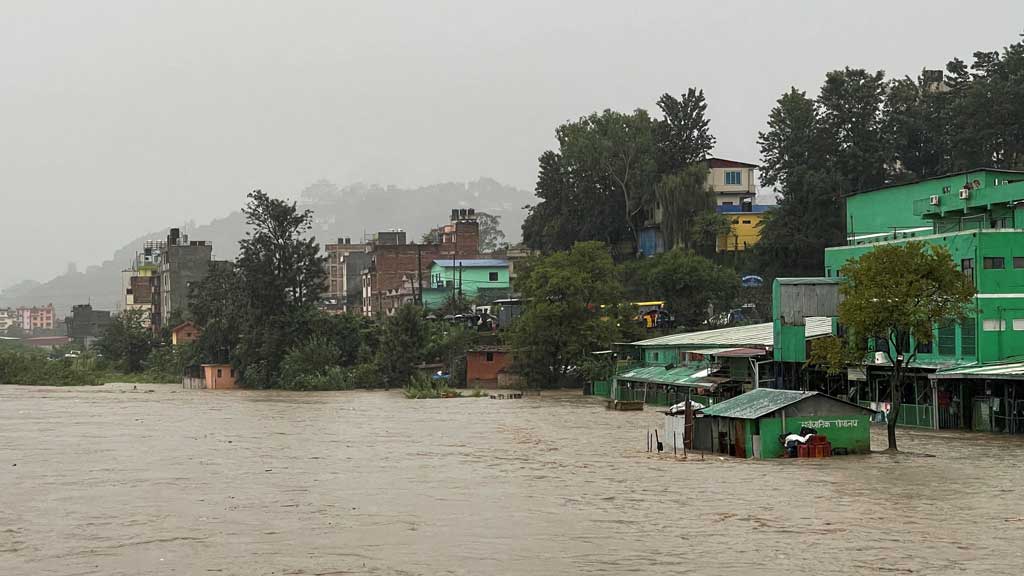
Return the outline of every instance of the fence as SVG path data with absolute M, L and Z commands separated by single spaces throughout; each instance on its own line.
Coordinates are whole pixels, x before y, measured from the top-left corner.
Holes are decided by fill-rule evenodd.
M 687 389 L 683 387 L 658 388 L 653 386 L 646 390 L 642 387 L 635 387 L 631 389 L 620 385 L 615 391 L 613 399 L 612 396 L 612 381 L 594 381 L 591 386 L 590 393 L 595 396 L 599 396 L 622 401 L 645 401 L 646 404 L 654 406 L 671 406 L 687 400 Z M 707 407 L 715 402 L 712 397 L 690 394 L 690 399 Z
M 897 418 L 897 424 L 901 426 L 925 428 L 934 429 L 934 422 L 933 407 L 929 405 L 901 404 L 900 412 Z M 857 403 L 865 407 L 877 410 L 881 413 L 881 422 L 887 422 L 888 412 L 886 409 L 888 403 L 861 401 Z

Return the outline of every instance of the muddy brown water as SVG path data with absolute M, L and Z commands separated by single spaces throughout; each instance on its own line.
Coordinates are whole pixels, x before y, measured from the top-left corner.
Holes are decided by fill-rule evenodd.
M 607 412 L 599 401 L 567 392 L 518 400 L 406 400 L 394 392 L 296 393 L 181 390 L 174 386 L 110 385 L 98 388 L 41 388 L 0 386 L 0 575 L 272 574 L 865 574 L 1019 574 L 1024 572 L 1024 443 L 1019 439 L 970 434 L 901 432 L 903 448 L 935 457 L 873 455 L 822 460 L 750 462 L 708 456 L 684 461 L 644 453 L 646 429 L 662 424 L 660 413 Z M 884 430 L 874 431 L 874 447 L 883 447 Z

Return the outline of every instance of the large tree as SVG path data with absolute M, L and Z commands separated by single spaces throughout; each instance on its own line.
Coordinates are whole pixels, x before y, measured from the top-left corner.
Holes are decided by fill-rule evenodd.
M 715 196 L 707 183 L 708 167 L 702 162 L 691 164 L 682 168 L 677 173 L 664 175 L 655 187 L 656 200 L 662 211 L 661 228 L 667 250 L 679 245 L 693 248 L 701 239 L 701 234 L 697 232 L 699 219 L 704 215 L 714 212 L 716 204 Z
M 482 253 L 491 253 L 506 245 L 506 236 L 500 227 L 500 216 L 493 215 L 483 212 L 476 213 L 479 230 L 479 251 Z
M 906 371 L 916 358 L 919 345 L 931 343 L 936 323 L 962 321 L 975 294 L 971 279 L 958 270 L 945 247 L 917 242 L 903 244 L 881 244 L 859 258 L 847 262 L 839 272 L 844 281 L 839 290 L 843 299 L 838 308 L 839 323 L 845 327 L 844 336 L 817 340 L 813 343 L 810 363 L 825 365 L 832 374 L 841 371 L 849 364 L 863 363 L 867 350 L 868 336 L 874 339 L 875 351 L 884 353 L 891 367 L 890 394 L 890 410 L 888 418 L 888 450 L 897 451 L 896 428 L 905 382 Z
M 525 313 L 513 323 L 511 334 L 517 366 L 532 387 L 556 386 L 566 382 L 574 369 L 584 364 L 591 352 L 608 348 L 615 339 L 618 329 L 615 322 L 601 319 L 611 313 L 601 311 L 601 305 L 615 305 L 621 301 L 622 291 L 614 263 L 605 245 L 597 242 L 577 243 L 571 250 L 535 258 L 517 279 L 517 288 L 528 301 Z
M 395 386 L 402 387 L 409 385 L 417 363 L 421 360 L 428 341 L 427 327 L 424 320 L 422 308 L 411 304 L 406 304 L 397 310 L 395 314 L 384 319 L 381 334 L 376 363 L 384 380 L 385 387 Z
M 667 93 L 663 94 L 657 103 L 664 117 L 656 121 L 657 166 L 659 174 L 665 175 L 677 173 L 686 168 L 707 158 L 715 144 L 715 138 L 710 132 L 710 120 L 706 117 L 707 104 L 703 91 L 690 87 L 686 93 L 677 98 Z
M 142 371 L 143 367 L 143 362 L 151 352 L 154 344 L 151 330 L 143 323 L 143 314 L 141 310 L 128 309 L 113 317 L 96 344 L 97 348 L 104 358 L 116 364 L 119 369 L 129 373 Z
M 627 265 L 623 271 L 626 277 L 626 283 L 634 297 L 646 300 L 663 298 L 669 311 L 680 325 L 691 328 L 698 328 L 714 315 L 729 309 L 739 294 L 740 280 L 736 272 L 682 248 L 676 249 Z

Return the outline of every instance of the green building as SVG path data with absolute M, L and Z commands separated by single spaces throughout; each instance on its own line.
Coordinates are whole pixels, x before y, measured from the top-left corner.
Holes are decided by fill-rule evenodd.
M 449 300 L 455 296 L 461 295 L 466 301 L 476 301 L 484 297 L 495 298 L 508 298 L 511 289 L 508 261 L 497 259 L 445 259 L 434 260 L 430 272 L 429 285 L 423 289 L 423 306 L 428 309 L 439 309 Z
M 784 449 L 780 436 L 798 433 L 804 427 L 816 429 L 818 433 L 827 437 L 834 451 L 849 454 L 870 452 L 870 426 L 873 410 L 816 392 L 797 391 L 760 388 L 700 410 L 694 424 L 693 449 L 729 454 L 741 458 L 775 458 L 783 455 Z
M 756 388 L 776 386 L 781 373 L 778 363 L 773 360 L 773 323 L 749 325 L 669 335 L 617 346 L 614 374 L 609 381 L 592 382 L 592 393 L 618 400 L 642 400 L 649 404 L 670 406 L 689 398 L 706 406 Z M 832 319 L 823 317 L 807 319 L 803 338 L 808 340 L 832 334 Z
M 932 344 L 909 343 L 919 352 L 908 376 L 913 380 L 904 392 L 900 420 L 905 424 L 934 428 L 956 428 L 1024 433 L 1024 367 L 1017 364 L 1024 360 L 1024 172 L 981 169 L 855 193 L 846 199 L 847 245 L 825 250 L 825 277 L 836 279 L 843 264 L 864 254 L 879 244 L 905 243 L 914 240 L 945 246 L 964 274 L 969 275 L 978 291 L 969 317 L 963 322 L 936 325 Z M 849 399 L 884 410 L 891 368 L 881 356 L 872 356 L 862 369 L 851 369 L 847 377 Z

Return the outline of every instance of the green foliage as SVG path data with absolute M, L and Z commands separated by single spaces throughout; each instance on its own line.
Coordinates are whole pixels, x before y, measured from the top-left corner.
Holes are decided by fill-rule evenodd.
M 91 362 L 80 362 L 75 359 L 49 359 L 44 352 L 36 350 L 22 350 L 5 347 L 0 349 L 0 384 L 13 384 L 43 386 L 62 386 L 95 385 L 100 384 L 102 375 Z
M 662 210 L 662 233 L 665 239 L 666 248 L 670 249 L 677 245 L 693 248 L 703 235 L 695 232 L 695 222 L 707 213 L 715 211 L 716 199 L 707 182 L 708 168 L 703 164 L 694 164 L 681 169 L 678 173 L 669 174 L 661 178 L 655 188 L 655 195 Z
M 491 253 L 507 245 L 505 241 L 506 237 L 505 233 L 500 229 L 500 217 L 483 212 L 476 212 L 479 229 L 479 249 L 481 253 Z
M 571 251 L 557 253 L 536 259 L 517 280 L 519 289 L 530 304 L 512 326 L 511 337 L 518 372 L 525 376 L 529 385 L 535 387 L 560 386 L 575 377 L 576 371 L 593 350 L 607 349 L 620 333 L 614 320 L 606 319 L 600 309 L 600 304 L 621 302 L 623 291 L 613 262 L 606 246 L 596 242 L 577 243 Z
M 385 385 L 380 371 L 375 364 L 369 363 L 364 363 L 358 365 L 353 368 L 350 375 L 350 379 L 353 388 L 359 388 L 368 389 L 381 388 Z
M 653 193 L 655 177 L 654 141 L 654 124 L 646 111 L 639 109 L 630 114 L 606 110 L 560 126 L 556 130 L 559 152 L 545 152 L 540 159 L 540 173 L 535 193 L 542 201 L 531 209 L 523 228 L 525 243 L 532 248 L 548 251 L 569 249 L 575 241 L 598 240 L 614 245 L 624 239 L 636 247 L 645 203 Z
M 729 309 L 734 304 L 740 289 L 740 278 L 733 270 L 716 264 L 707 259 L 685 250 L 678 248 L 625 266 L 624 273 L 635 297 L 645 299 L 659 298 L 665 300 L 667 308 L 679 324 L 692 328 L 700 326 L 716 313 Z
M 702 89 L 689 88 L 686 94 L 676 98 L 666 93 L 657 101 L 664 118 L 656 122 L 657 148 L 657 163 L 659 173 L 665 175 L 678 173 L 698 162 L 705 160 L 715 146 L 715 139 L 709 130 L 710 120 L 706 117 L 707 105 Z
M 443 362 L 451 378 L 450 383 L 454 386 L 464 386 L 466 382 L 466 371 L 465 358 L 467 350 L 475 344 L 478 339 L 478 333 L 474 330 L 463 325 L 449 323 L 442 321 L 427 323 L 427 340 L 425 349 L 422 357 L 426 360 Z
M 702 91 L 691 88 L 679 98 L 664 94 L 657 103 L 664 117 L 654 121 L 643 108 L 628 114 L 606 110 L 557 127 L 558 151 L 547 151 L 540 157 L 536 194 L 542 201 L 531 208 L 523 227 L 524 242 L 532 248 L 547 251 L 569 250 L 575 242 L 597 240 L 614 247 L 626 242 L 630 244 L 629 256 L 636 255 L 641 227 L 650 216 L 656 200 L 674 214 L 664 220 L 669 229 L 670 242 L 685 241 L 688 229 L 686 217 L 713 208 L 713 202 L 707 202 L 706 167 L 692 167 L 706 158 L 715 143 L 705 114 L 707 105 Z
M 144 368 L 143 364 L 153 348 L 153 341 L 151 329 L 143 324 L 143 312 L 139 310 L 126 310 L 113 318 L 96 345 L 97 350 L 110 362 L 120 370 L 129 373 L 140 372 Z
M 414 367 L 421 359 L 421 355 L 427 342 L 427 329 L 421 308 L 410 303 L 397 310 L 395 314 L 386 318 L 383 323 L 376 359 L 376 364 L 380 370 L 386 388 L 407 385 L 414 372 Z
M 450 387 L 442 381 L 436 382 L 432 382 L 430 378 L 422 374 L 416 373 L 411 378 L 408 384 L 404 385 L 403 392 L 406 398 L 411 399 L 452 398 L 462 397 L 461 392 Z

